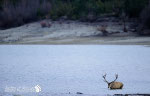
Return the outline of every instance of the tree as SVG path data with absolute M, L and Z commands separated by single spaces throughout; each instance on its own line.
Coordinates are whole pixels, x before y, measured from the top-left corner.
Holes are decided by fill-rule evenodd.
M 147 7 L 145 8 L 144 9 L 141 13 L 140 18 L 140 24 L 138 28 L 138 31 L 139 35 L 150 35 L 150 14 L 149 15 L 150 11 L 150 0 L 149 1 L 149 3 Z M 148 28 L 149 30 L 147 30 Z

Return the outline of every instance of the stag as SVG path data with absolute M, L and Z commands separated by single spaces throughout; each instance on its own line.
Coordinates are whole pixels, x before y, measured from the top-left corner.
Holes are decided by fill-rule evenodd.
M 123 87 L 123 83 L 119 82 L 116 82 L 116 81 L 118 78 L 118 74 L 115 75 L 116 78 L 114 78 L 116 79 L 111 82 L 108 82 L 106 79 L 106 73 L 103 77 L 104 79 L 104 83 L 105 81 L 108 85 L 108 88 L 112 89 L 110 90 L 118 89 L 122 89 Z

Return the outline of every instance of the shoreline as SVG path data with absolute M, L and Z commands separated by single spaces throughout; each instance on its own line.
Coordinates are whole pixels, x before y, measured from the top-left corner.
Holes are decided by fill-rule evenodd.
M 123 26 L 121 22 L 111 22 L 113 21 L 105 22 L 100 22 L 90 23 L 86 22 L 70 21 L 66 21 L 62 22 L 58 21 L 43 20 L 44 22 L 48 22 L 52 25 L 50 27 L 46 27 L 42 28 L 40 24 L 41 21 L 28 24 L 15 28 L 13 28 L 5 30 L 0 30 L 0 45 L 8 44 L 38 44 L 57 45 L 61 44 L 63 45 L 68 44 L 72 44 L 79 45 L 77 44 L 90 45 L 97 45 L 95 44 L 102 45 L 150 45 L 150 37 L 138 36 L 136 32 L 129 31 L 135 29 L 129 27 L 134 23 L 132 22 L 128 22 L 127 24 L 128 32 L 123 32 Z M 101 31 L 98 30 L 99 27 L 103 25 L 107 25 L 108 26 L 106 30 L 108 31 L 108 36 L 103 36 Z
M 0 45 L 21 45 L 19 44 L 24 45 L 150 45 L 150 37 L 122 37 L 124 38 L 120 37 L 77 37 L 75 38 L 67 38 L 55 39 L 39 40 L 29 41 L 31 40 L 25 41 L 16 42 L 4 43 L 0 43 Z

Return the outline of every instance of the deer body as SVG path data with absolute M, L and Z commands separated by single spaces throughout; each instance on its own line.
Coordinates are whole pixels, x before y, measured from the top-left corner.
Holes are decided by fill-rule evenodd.
M 108 87 L 108 88 L 113 89 L 122 89 L 123 87 L 123 83 L 119 82 L 114 82 L 110 83 L 110 85 Z
M 110 90 L 117 89 L 122 89 L 123 87 L 123 83 L 121 82 L 116 82 L 116 81 L 118 77 L 117 73 L 116 75 L 116 79 L 114 81 L 110 82 L 109 83 L 106 79 L 106 73 L 103 77 L 104 79 L 104 83 L 105 81 L 108 85 L 108 88 L 112 89 Z

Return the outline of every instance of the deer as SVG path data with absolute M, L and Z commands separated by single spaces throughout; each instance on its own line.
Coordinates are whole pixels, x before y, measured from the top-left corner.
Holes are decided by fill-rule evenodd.
M 116 76 L 115 80 L 111 81 L 113 82 L 108 82 L 106 79 L 106 75 L 107 74 L 103 75 L 104 81 L 105 82 L 108 84 L 108 88 L 111 90 L 118 89 L 122 89 L 123 87 L 123 83 L 121 82 L 116 82 L 116 81 L 118 78 L 118 74 L 115 74 L 115 78 Z
M 96 30 L 101 31 L 103 36 L 108 36 L 108 31 L 105 29 L 107 29 L 107 25 L 103 25 Z
M 51 27 L 51 24 L 49 22 L 43 21 L 41 22 L 40 23 L 42 28 L 46 27 L 50 28 L 48 27 Z

